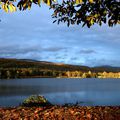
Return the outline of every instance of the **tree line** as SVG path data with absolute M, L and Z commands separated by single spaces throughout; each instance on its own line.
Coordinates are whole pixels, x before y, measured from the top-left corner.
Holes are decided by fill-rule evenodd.
M 120 78 L 120 72 L 113 73 L 113 72 L 97 72 L 85 71 L 87 72 L 79 71 L 64 71 L 48 70 L 43 70 L 39 69 L 25 68 L 18 69 L 14 68 L 16 69 L 0 69 L 0 79 L 9 79 L 24 78 Z

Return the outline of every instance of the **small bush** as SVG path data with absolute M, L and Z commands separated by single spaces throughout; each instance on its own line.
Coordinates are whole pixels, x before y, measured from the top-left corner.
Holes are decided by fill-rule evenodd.
M 45 98 L 44 97 L 44 96 L 33 95 L 23 101 L 22 106 L 30 107 L 35 106 L 40 106 L 45 107 L 43 106 L 48 106 L 53 105 Z

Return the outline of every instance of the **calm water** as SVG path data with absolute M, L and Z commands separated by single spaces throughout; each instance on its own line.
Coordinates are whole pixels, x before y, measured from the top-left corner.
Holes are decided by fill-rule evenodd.
M 20 103 L 26 98 L 31 95 L 44 95 L 48 100 L 54 104 L 77 103 L 75 102 L 77 102 L 81 105 L 120 105 L 120 79 L 66 79 L 44 78 L 37 78 L 33 79 L 22 79 L 0 80 L 0 106 L 16 106 Z

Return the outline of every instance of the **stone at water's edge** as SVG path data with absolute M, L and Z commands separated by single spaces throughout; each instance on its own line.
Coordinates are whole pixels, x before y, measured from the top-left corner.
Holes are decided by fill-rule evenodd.
M 28 107 L 37 106 L 44 106 L 42 107 L 47 106 L 53 105 L 45 98 L 44 97 L 44 96 L 33 95 L 29 97 L 30 98 L 25 99 L 21 105 L 24 106 Z

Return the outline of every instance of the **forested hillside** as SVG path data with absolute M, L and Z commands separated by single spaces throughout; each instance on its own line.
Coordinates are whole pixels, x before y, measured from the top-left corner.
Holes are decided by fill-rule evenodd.
M 19 78 L 42 77 L 70 77 L 86 78 L 86 77 L 88 78 L 101 76 L 102 78 L 106 78 L 105 76 L 113 77 L 118 78 L 119 78 L 119 76 L 120 68 L 118 67 L 105 66 L 95 67 L 92 68 L 87 66 L 72 65 L 66 64 L 54 63 L 50 62 L 40 61 L 25 59 L 7 59 L 1 58 L 0 61 L 0 78 Z

